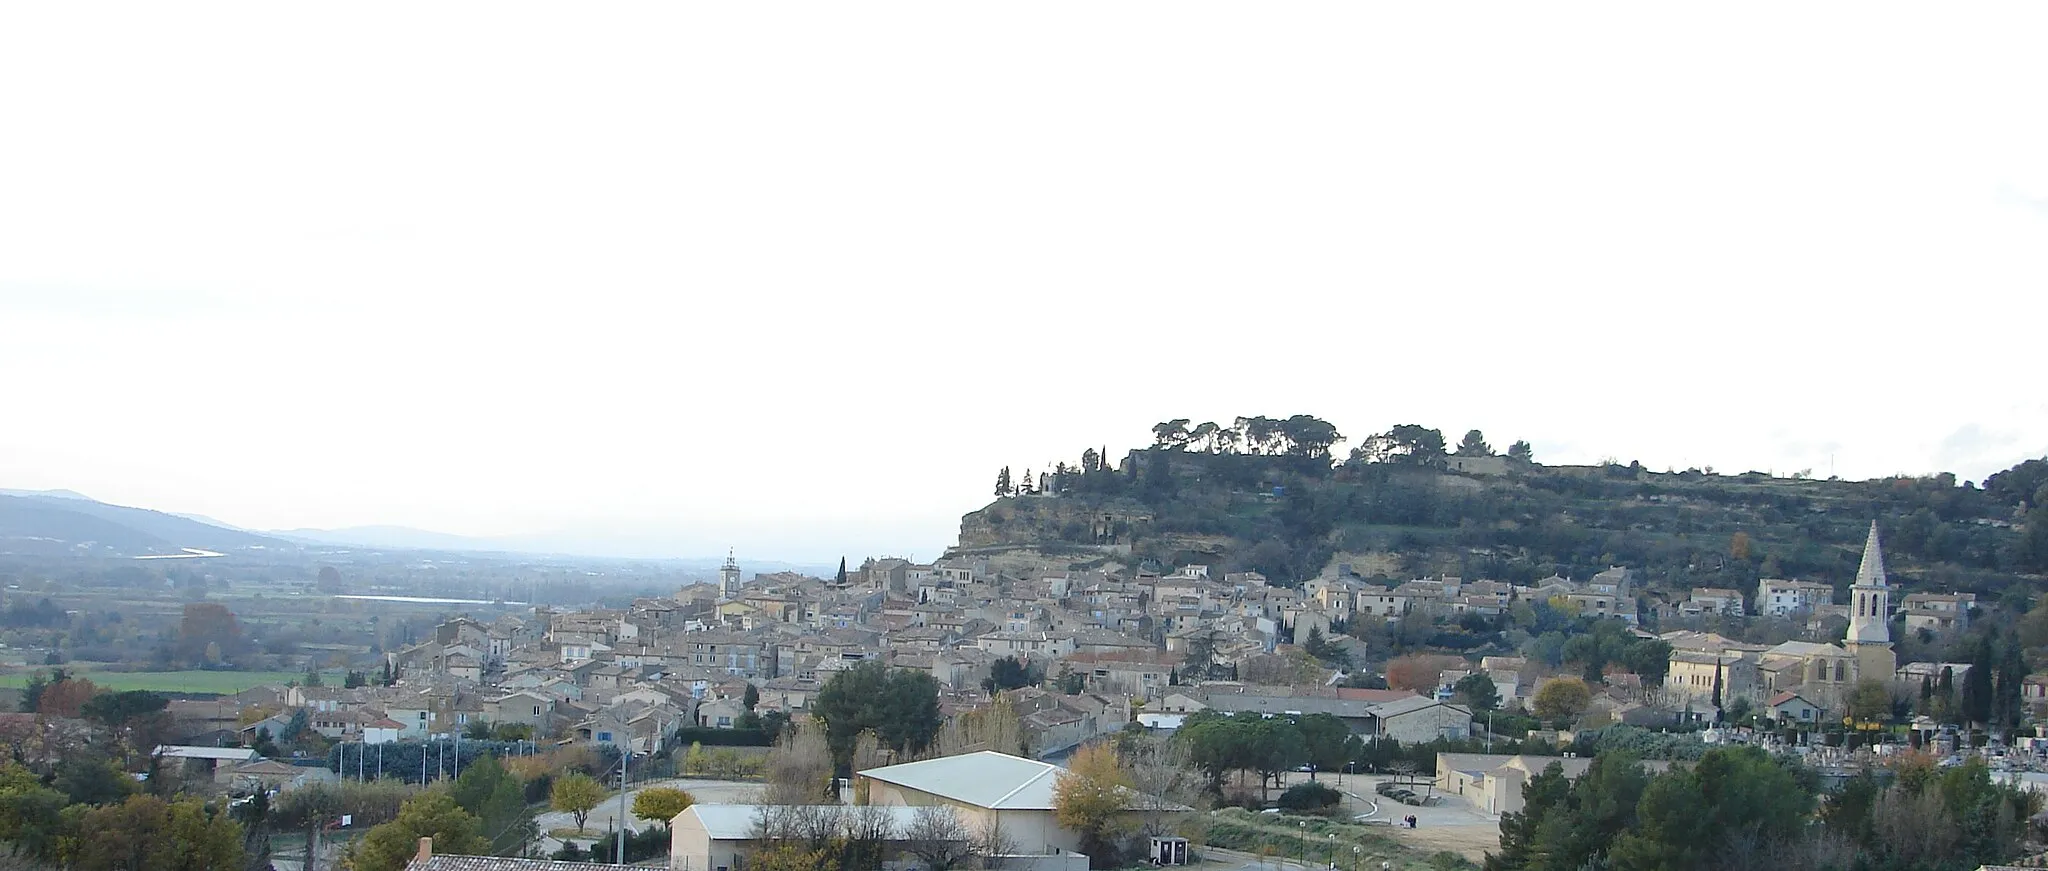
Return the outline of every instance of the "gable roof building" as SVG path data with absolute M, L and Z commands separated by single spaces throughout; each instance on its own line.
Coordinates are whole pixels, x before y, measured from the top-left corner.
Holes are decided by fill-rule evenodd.
M 1074 852 L 1080 848 L 1079 834 L 1058 824 L 1054 814 L 1054 787 L 1063 769 L 1055 765 L 992 751 L 981 752 L 881 767 L 857 773 L 858 787 L 866 790 L 870 804 L 884 806 L 951 805 L 972 831 L 985 831 L 993 824 L 1012 839 L 1019 853 Z M 1133 810 L 1145 799 L 1134 795 Z

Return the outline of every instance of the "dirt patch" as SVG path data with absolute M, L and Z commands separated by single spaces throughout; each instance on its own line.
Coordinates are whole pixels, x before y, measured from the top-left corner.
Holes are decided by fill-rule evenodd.
M 1385 829 L 1386 834 L 1404 847 L 1427 854 L 1445 850 L 1457 853 L 1476 863 L 1481 862 L 1487 852 L 1499 850 L 1499 832 L 1497 828 L 1478 826 L 1421 826 L 1414 829 L 1395 827 Z

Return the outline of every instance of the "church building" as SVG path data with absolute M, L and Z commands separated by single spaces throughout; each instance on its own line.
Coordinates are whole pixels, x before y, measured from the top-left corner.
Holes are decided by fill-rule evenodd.
M 1872 522 L 1856 578 L 1850 589 L 1850 624 L 1842 645 L 1787 641 L 1761 653 L 1758 669 L 1764 695 L 1792 690 L 1836 716 L 1856 683 L 1866 678 L 1889 682 L 1895 678 L 1896 658 L 1889 631 L 1889 587 L 1885 572 L 1877 524 Z
M 1665 687 L 1674 698 L 1695 706 L 1709 702 L 1713 686 L 1720 683 L 1724 701 L 1744 696 L 1756 704 L 1780 692 L 1793 692 L 1837 716 L 1857 682 L 1866 678 L 1889 682 L 1895 679 L 1896 659 L 1889 630 L 1889 588 L 1876 523 L 1872 522 L 1856 578 L 1850 589 L 1850 624 L 1842 644 L 1790 640 L 1768 648 L 1742 644 L 1709 633 L 1673 632 L 1660 636 L 1673 646 Z

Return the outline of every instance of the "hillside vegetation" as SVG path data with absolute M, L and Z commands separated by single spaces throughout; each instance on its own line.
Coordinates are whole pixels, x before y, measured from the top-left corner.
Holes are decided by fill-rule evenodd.
M 1367 437 L 1342 460 L 1331 451 L 1344 437 L 1314 417 L 1240 419 L 1232 427 L 1174 421 L 1155 427 L 1155 442 L 1111 466 L 1093 449 L 1042 474 L 1001 472 L 995 502 L 963 518 L 960 550 L 992 555 L 1015 550 L 1067 555 L 1073 565 L 1209 563 L 1214 571 L 1256 570 L 1280 583 L 1295 583 L 1341 561 L 1362 574 L 1399 579 L 1439 573 L 1524 583 L 1556 573 L 1580 580 L 1612 564 L 1636 567 L 1654 586 L 1752 588 L 1759 577 L 1792 577 L 1849 584 L 1870 522 L 1879 521 L 1895 583 L 1998 595 L 2014 588 L 2031 593 L 2048 565 L 2048 460 L 2028 460 L 1977 485 L 1948 474 L 1852 481 L 1691 470 L 1655 472 L 1638 465 L 1543 466 L 1522 442 L 1498 458 L 1476 430 L 1452 450 L 1438 431 L 1409 424 Z

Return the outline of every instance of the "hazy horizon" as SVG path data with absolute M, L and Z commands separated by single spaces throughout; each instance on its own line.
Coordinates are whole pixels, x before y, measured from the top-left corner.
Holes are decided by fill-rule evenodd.
M 2048 10 L 2023 6 L 1905 15 L 1892 10 L 1583 8 L 1133 5 L 525 8 L 470 3 L 399 8 L 18 6 L 0 10 L 0 107 L 15 134 L 0 142 L 0 361 L 10 425 L 0 428 L 0 488 L 55 489 L 262 530 L 393 525 L 463 536 L 568 535 L 815 563 L 879 553 L 936 557 L 1006 464 L 1016 471 L 1144 444 L 1155 421 L 1307 413 L 1333 421 L 1350 441 L 1404 422 L 1533 443 L 1538 461 L 1871 477 L 1950 471 L 1969 481 L 2048 452 L 2048 395 L 2031 384 L 2048 307 L 2048 118 L 2039 93 L 2048 60 L 2031 42 Z

